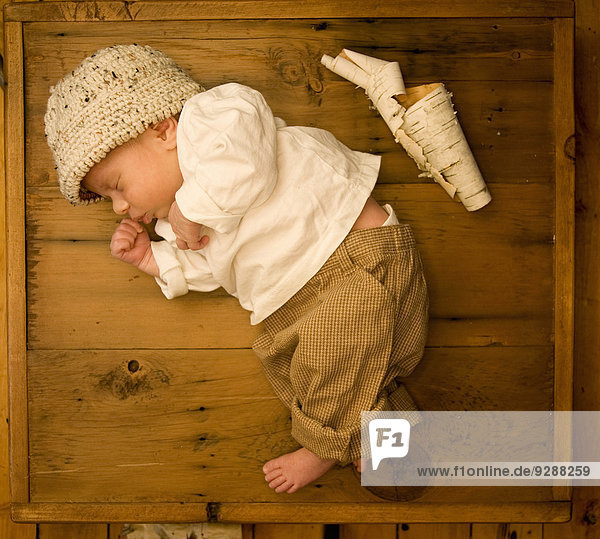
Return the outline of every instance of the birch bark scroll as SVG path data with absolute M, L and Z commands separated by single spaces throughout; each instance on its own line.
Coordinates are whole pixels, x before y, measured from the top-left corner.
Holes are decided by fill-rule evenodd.
M 450 94 L 442 82 L 406 89 L 398 62 L 389 62 L 344 49 L 335 59 L 325 54 L 321 60 L 322 64 L 335 73 L 364 89 L 392 132 L 396 142 L 401 144 L 423 173 L 418 176 L 433 178 L 447 193 L 451 198 L 458 197 L 468 211 L 476 211 L 491 202 L 491 196 L 456 116 Z

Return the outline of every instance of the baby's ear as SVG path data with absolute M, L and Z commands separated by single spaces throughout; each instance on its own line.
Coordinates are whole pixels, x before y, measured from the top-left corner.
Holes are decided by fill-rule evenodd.
M 177 139 L 177 121 L 174 117 L 170 117 L 150 126 L 150 128 L 154 131 L 157 138 L 167 144 L 168 149 L 172 149 L 176 147 Z

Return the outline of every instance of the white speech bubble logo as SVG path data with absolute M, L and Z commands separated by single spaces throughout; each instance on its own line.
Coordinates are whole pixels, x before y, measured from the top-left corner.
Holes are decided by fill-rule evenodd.
M 410 431 L 410 424 L 408 420 L 404 419 L 390 419 L 380 418 L 369 421 L 369 438 L 372 456 L 372 461 L 373 471 L 377 469 L 382 459 L 391 457 L 398 458 L 406 457 L 409 449 Z

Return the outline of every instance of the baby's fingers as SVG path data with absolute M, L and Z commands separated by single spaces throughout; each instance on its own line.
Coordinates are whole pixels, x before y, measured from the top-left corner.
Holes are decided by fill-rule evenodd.
M 124 237 L 118 237 L 112 239 L 110 246 L 111 254 L 116 257 L 120 257 L 126 252 L 130 251 L 135 243 L 130 238 Z
M 209 237 L 205 235 L 206 236 L 202 236 L 199 240 L 192 242 L 187 242 L 188 244 L 189 249 L 194 250 L 199 250 L 203 248 L 207 245 L 209 241 Z
M 188 249 L 195 250 L 199 250 L 205 247 L 209 242 L 209 236 L 205 235 L 199 238 L 198 237 L 186 239 L 178 236 L 176 238 L 176 244 L 178 248 L 184 250 Z
M 176 237 L 176 244 L 179 249 L 185 250 L 189 248 L 187 242 L 186 242 L 178 237 Z
M 132 248 L 136 240 L 137 234 L 133 229 L 124 227 L 115 231 L 111 240 L 111 247 L 113 243 L 126 241 L 129 246 L 129 249 Z
M 118 229 L 135 231 L 137 233 L 141 233 L 144 231 L 144 227 L 137 221 L 127 218 L 122 220 L 118 227 Z

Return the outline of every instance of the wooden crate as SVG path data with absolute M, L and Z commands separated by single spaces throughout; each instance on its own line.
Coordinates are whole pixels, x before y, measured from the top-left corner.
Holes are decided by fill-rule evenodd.
M 152 279 L 110 257 L 107 244 L 117 220 L 108 203 L 86 208 L 71 208 L 58 192 L 51 156 L 42 132 L 49 87 L 95 49 L 117 43 L 138 42 L 162 49 L 207 87 L 234 80 L 262 90 L 274 112 L 289 123 L 325 127 L 350 147 L 383 155 L 381 176 L 374 193 L 378 201 L 391 203 L 402 221 L 412 225 L 425 263 L 431 298 L 431 325 L 425 358 L 405 383 L 423 410 L 569 410 L 572 405 L 573 261 L 573 4 L 568 1 L 441 2 L 259 1 L 191 1 L 183 2 L 59 2 L 10 4 L 5 10 L 7 102 L 7 190 L 11 490 L 13 518 L 20 521 L 420 522 L 556 522 L 570 519 L 570 487 L 438 487 L 410 504 L 384 501 L 360 486 L 349 467 L 333 469 L 313 484 L 292 495 L 275 493 L 264 481 L 263 462 L 297 447 L 289 432 L 289 413 L 273 394 L 249 346 L 257 332 L 235 300 L 221 290 L 166 301 Z M 432 182 L 418 178 L 418 170 L 367 103 L 365 94 L 319 65 L 322 53 L 335 55 L 344 47 L 400 63 L 408 86 L 443 80 L 453 94 L 460 121 L 494 198 L 490 206 L 470 214 Z

